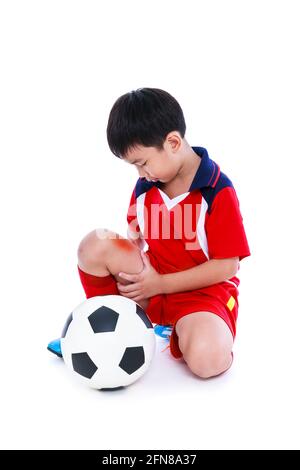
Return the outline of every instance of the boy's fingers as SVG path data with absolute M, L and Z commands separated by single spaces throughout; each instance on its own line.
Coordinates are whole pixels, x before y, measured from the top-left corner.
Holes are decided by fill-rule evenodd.
M 140 280 L 139 275 L 134 274 L 130 274 L 122 273 L 123 272 L 119 273 L 119 275 L 120 277 L 130 281 L 136 282 Z
M 139 291 L 135 291 L 133 292 L 121 294 L 124 296 L 131 299 L 136 300 L 133 298 L 135 298 L 136 296 L 137 298 L 140 293 Z
M 135 283 L 134 284 L 126 285 L 126 286 L 119 283 L 117 283 L 117 286 L 120 292 L 129 293 L 137 290 L 138 287 L 139 289 L 139 284 Z

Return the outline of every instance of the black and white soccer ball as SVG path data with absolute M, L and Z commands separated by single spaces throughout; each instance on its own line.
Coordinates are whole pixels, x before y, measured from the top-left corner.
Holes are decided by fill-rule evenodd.
M 134 382 L 144 374 L 149 367 L 155 351 L 155 336 L 152 324 L 145 312 L 135 301 L 119 295 L 107 295 L 89 298 L 75 308 L 67 320 L 62 335 L 61 344 L 62 354 L 66 364 L 84 383 L 93 388 L 100 389 L 112 389 L 128 385 Z

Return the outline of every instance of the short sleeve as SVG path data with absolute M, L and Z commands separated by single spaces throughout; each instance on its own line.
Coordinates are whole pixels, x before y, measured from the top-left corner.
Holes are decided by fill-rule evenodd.
M 140 228 L 138 224 L 137 211 L 136 203 L 135 188 L 132 193 L 127 213 L 128 231 L 128 235 L 132 238 L 139 238 L 139 236 Z
M 209 254 L 210 258 L 214 258 L 218 259 L 225 258 L 229 258 L 238 256 L 240 260 L 250 255 L 249 247 L 243 223 L 243 219 L 240 212 L 239 203 L 236 193 L 233 187 L 226 187 L 218 193 L 213 201 L 210 211 L 207 212 L 205 225 Z

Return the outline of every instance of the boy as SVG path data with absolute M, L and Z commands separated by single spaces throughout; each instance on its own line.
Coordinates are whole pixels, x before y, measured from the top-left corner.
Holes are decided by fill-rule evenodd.
M 238 309 L 238 290 L 239 280 L 236 276 L 240 260 L 250 255 L 238 200 L 232 183 L 202 147 L 191 147 L 185 139 L 186 126 L 182 110 L 178 102 L 168 92 L 155 88 L 141 88 L 118 97 L 110 112 L 107 129 L 108 144 L 113 154 L 137 168 L 139 177 L 132 194 L 127 216 L 128 226 L 128 239 L 106 229 L 98 229 L 86 235 L 79 245 L 78 254 L 78 270 L 87 298 L 98 295 L 120 294 L 136 301 L 143 307 L 153 323 L 171 326 L 170 351 L 175 358 L 182 357 L 192 372 L 202 378 L 216 376 L 228 369 L 232 362 L 232 348 L 235 335 Z

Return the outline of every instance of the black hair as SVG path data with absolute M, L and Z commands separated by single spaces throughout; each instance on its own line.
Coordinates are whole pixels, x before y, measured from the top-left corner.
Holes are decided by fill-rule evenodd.
M 168 133 L 172 131 L 179 131 L 182 138 L 184 138 L 186 127 L 183 111 L 175 98 L 165 91 L 157 88 L 139 88 L 123 95 L 118 98 L 110 111 L 107 128 L 107 138 L 109 147 L 113 154 L 120 158 L 126 157 L 127 152 L 138 144 L 147 147 L 154 147 L 159 151 L 163 149 L 163 144 Z

